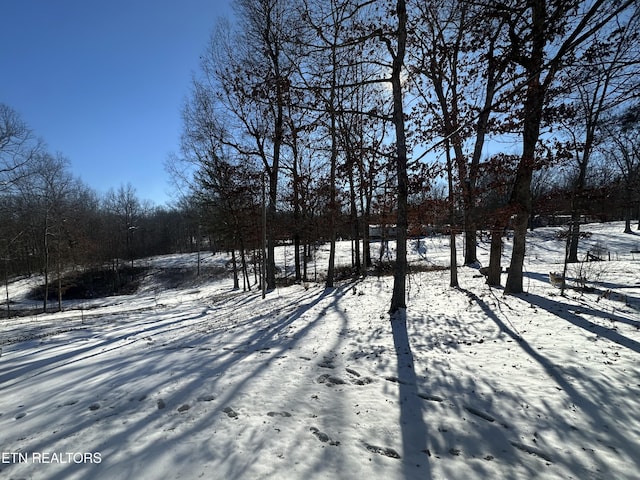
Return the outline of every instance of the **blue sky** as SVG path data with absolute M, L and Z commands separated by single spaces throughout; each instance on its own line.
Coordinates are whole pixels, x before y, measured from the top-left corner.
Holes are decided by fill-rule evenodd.
M 189 92 L 192 75 L 199 67 L 199 56 L 203 53 L 216 20 L 221 16 L 232 16 L 228 0 L 3 0 L 0 12 L 0 101 L 15 109 L 36 134 L 44 139 L 52 153 L 60 152 L 70 160 L 73 173 L 100 193 L 130 182 L 136 189 L 139 197 L 160 204 L 170 201 L 171 187 L 163 164 L 171 152 L 178 152 L 181 129 L 181 107 Z

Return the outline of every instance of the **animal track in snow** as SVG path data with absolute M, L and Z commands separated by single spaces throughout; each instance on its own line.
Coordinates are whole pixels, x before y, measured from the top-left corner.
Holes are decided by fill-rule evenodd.
M 361 374 L 357 371 L 353 369 L 349 368 L 346 368 L 347 373 L 348 373 L 356 378 L 352 380 L 352 383 L 360 386 L 367 385 L 374 382 L 373 378 L 367 377 L 361 377 Z

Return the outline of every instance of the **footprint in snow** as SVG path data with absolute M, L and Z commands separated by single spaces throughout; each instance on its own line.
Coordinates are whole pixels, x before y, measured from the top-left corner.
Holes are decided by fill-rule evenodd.
M 361 374 L 357 371 L 353 369 L 349 368 L 346 368 L 347 373 L 357 378 L 354 380 L 352 380 L 352 383 L 359 386 L 366 385 L 373 383 L 373 379 L 369 377 L 361 377 Z
M 181 413 L 186 411 L 190 409 L 192 407 L 188 404 L 183 404 L 176 410 Z
M 436 395 L 432 395 L 420 393 L 416 394 L 424 400 L 436 402 L 443 402 L 444 400 L 443 398 Z
M 16 419 L 14 420 L 18 420 L 26 416 L 28 414 L 25 412 L 22 412 L 18 413 L 14 418 Z
M 157 408 L 160 410 L 164 409 L 166 406 L 166 405 L 163 399 L 158 399 L 157 402 Z
M 468 412 L 485 420 L 489 422 L 494 422 L 495 418 L 486 413 L 472 407 L 468 406 L 465 405 L 464 407 Z
M 330 369 L 334 369 L 336 367 L 335 366 L 332 359 L 326 359 L 319 363 L 318 362 L 318 366 L 324 368 Z
M 288 412 L 284 411 L 278 412 L 271 411 L 266 414 L 270 417 L 274 417 L 278 416 L 283 417 L 291 417 L 292 415 Z
M 327 385 L 328 387 L 332 387 L 336 385 L 342 385 L 347 383 L 346 381 L 338 377 L 327 374 L 323 374 L 317 378 L 317 382 L 320 383 Z
M 512 446 L 522 451 L 531 455 L 539 457 L 548 462 L 553 463 L 549 455 L 536 448 L 517 442 L 510 442 Z
M 197 398 L 197 401 L 200 402 L 210 402 L 214 400 L 215 400 L 216 397 L 214 395 L 208 394 L 209 395 L 204 395 Z
M 356 385 L 363 386 L 363 385 L 367 385 L 373 383 L 374 380 L 372 378 L 368 377 L 362 377 L 364 378 L 359 378 L 352 382 Z
M 334 446 L 339 446 L 340 442 L 332 439 L 325 433 L 320 431 L 315 427 L 310 427 L 310 429 L 309 429 L 313 434 L 319 440 L 323 443 L 329 443 L 329 445 Z
M 229 418 L 238 418 L 238 413 L 235 411 L 230 407 L 226 407 L 223 411 L 225 413 L 226 413 Z
M 97 403 L 93 403 L 95 404 L 91 404 L 88 408 L 92 411 L 95 411 L 99 409 L 100 409 L 100 405 Z
M 384 379 L 390 382 L 395 383 L 406 385 L 412 385 L 413 383 L 397 378 L 399 377 L 393 376 L 388 376 Z
M 365 448 L 370 452 L 396 459 L 400 459 L 401 457 L 397 451 L 392 448 L 386 447 L 381 447 L 369 444 L 365 442 Z

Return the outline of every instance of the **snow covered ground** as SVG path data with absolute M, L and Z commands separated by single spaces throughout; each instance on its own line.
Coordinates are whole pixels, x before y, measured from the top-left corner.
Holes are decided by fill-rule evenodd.
M 262 301 L 259 292 L 232 292 L 230 278 L 195 281 L 166 289 L 152 274 L 137 294 L 70 304 L 64 312 L 0 321 L 0 478 L 59 479 L 356 479 L 633 479 L 640 473 L 640 254 L 630 254 L 640 246 L 640 235 L 623 235 L 621 223 L 584 226 L 592 234 L 581 247 L 612 259 L 583 265 L 582 273 L 570 268 L 569 276 L 586 276 L 591 293 L 568 289 L 565 298 L 547 282 L 549 271 L 560 271 L 565 242 L 555 236 L 560 229 L 540 229 L 530 234 L 524 295 L 503 296 L 500 289 L 489 289 L 476 269 L 460 267 L 460 289 L 448 288 L 448 270 L 410 275 L 407 317 L 390 322 L 387 312 L 393 278 L 372 276 L 327 290 L 317 283 L 279 288 Z M 446 238 L 434 237 L 411 242 L 412 261 L 446 266 L 448 255 Z M 195 268 L 195 256 L 168 256 L 145 261 L 154 268 Z M 11 297 L 18 301 L 28 282 L 11 284 Z M 223 265 L 227 258 L 208 255 L 206 265 Z M 488 262 L 488 244 L 480 243 L 481 261 Z M 342 245 L 342 262 L 350 260 L 350 244 Z M 292 266 L 291 252 L 281 249 L 282 262 Z M 317 270 L 325 268 L 321 254 Z

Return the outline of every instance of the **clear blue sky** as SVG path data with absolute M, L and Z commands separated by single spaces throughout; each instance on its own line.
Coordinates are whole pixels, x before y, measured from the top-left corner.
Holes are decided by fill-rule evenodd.
M 228 0 L 2 0 L 0 8 L 0 101 L 15 109 L 36 134 L 44 139 L 52 153 L 60 152 L 70 160 L 73 173 L 100 193 L 130 182 L 136 189 L 139 197 L 161 205 L 169 200 L 170 186 L 163 164 L 171 152 L 178 152 L 181 129 L 181 107 L 189 92 L 192 75 L 199 67 L 199 56 L 203 53 L 216 20 L 221 16 L 232 16 Z

